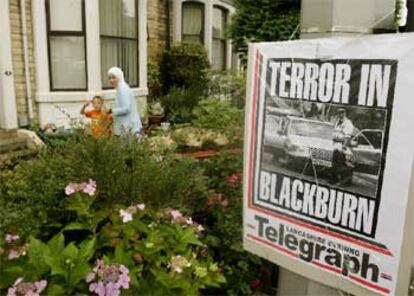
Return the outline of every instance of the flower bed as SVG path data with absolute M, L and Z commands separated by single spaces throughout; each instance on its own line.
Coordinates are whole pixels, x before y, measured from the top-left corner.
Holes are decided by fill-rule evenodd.
M 80 183 L 69 183 L 65 189 L 64 210 L 72 214 L 70 221 L 48 242 L 44 242 L 31 236 L 26 242 L 17 234 L 6 234 L 2 250 L 3 262 L 0 287 L 10 295 L 36 295 L 46 289 L 48 295 L 71 295 L 90 292 L 101 296 L 118 295 L 122 290 L 145 295 L 150 293 L 163 294 L 186 293 L 197 294 L 202 288 L 219 286 L 226 281 L 219 267 L 205 250 L 206 246 L 199 240 L 204 228 L 189 217 L 184 216 L 179 210 L 166 209 L 154 210 L 142 203 L 126 207 L 119 205 L 108 207 L 95 207 L 99 201 L 97 184 L 92 180 Z
M 2 263 L 0 271 L 0 294 L 25 295 L 29 292 L 48 295 L 70 295 L 91 294 L 95 295 L 180 294 L 249 294 L 258 289 L 263 289 L 268 272 L 259 258 L 245 253 L 242 247 L 242 201 L 241 183 L 242 157 L 240 153 L 218 153 L 214 158 L 197 160 L 183 156 L 177 158 L 174 150 L 162 149 L 149 141 L 138 143 L 121 139 L 95 139 L 85 136 L 77 136 L 53 148 L 46 147 L 34 160 L 20 164 L 12 171 L 3 171 L 0 175 L 0 259 Z

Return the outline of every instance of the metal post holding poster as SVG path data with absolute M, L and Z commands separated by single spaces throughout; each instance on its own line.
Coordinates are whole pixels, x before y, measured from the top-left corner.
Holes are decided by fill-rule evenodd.
M 414 34 L 390 34 L 358 37 L 347 37 L 250 44 L 249 54 L 244 161 L 244 245 L 245 249 L 307 278 L 356 295 L 407 295 L 413 246 L 414 191 L 409 188 L 413 181 L 412 170 L 414 147 Z

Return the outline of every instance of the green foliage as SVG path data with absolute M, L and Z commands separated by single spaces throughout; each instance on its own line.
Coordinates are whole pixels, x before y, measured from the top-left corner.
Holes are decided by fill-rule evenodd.
M 170 89 L 174 87 L 187 89 L 196 87 L 200 90 L 205 90 L 207 85 L 207 71 L 209 67 L 209 64 L 206 51 L 203 45 L 198 44 L 180 43 L 176 43 L 171 46 L 170 50 L 166 51 L 163 57 L 160 67 L 160 72 L 161 74 L 160 79 L 164 93 L 168 93 Z
M 262 264 L 260 259 L 244 252 L 242 248 L 242 198 L 241 181 L 242 157 L 238 154 L 220 154 L 217 158 L 200 162 L 154 148 L 150 141 L 138 142 L 133 138 L 94 139 L 88 136 L 74 135 L 60 145 L 45 149 L 34 160 L 20 164 L 12 171 L 2 171 L 0 179 L 0 295 L 20 276 L 29 281 L 44 279 L 48 281 L 47 295 L 83 295 L 89 293 L 85 277 L 93 267 L 97 259 L 101 259 L 106 263 L 124 264 L 129 269 L 131 281 L 129 290 L 123 291 L 123 295 L 178 295 L 215 294 L 245 295 L 254 293 L 248 282 L 262 277 Z M 224 126 L 230 126 L 242 117 L 242 111 L 225 101 L 211 99 L 203 101 L 197 111 L 199 125 L 218 130 Z M 91 196 L 78 191 L 67 196 L 63 190 L 69 182 L 83 182 L 91 179 L 96 180 L 97 192 Z M 22 239 L 12 244 L 4 243 L 5 232 L 19 234 Z M 194 219 L 194 224 L 186 217 L 172 218 L 172 210 L 165 207 L 177 208 Z M 120 210 L 132 212 L 132 220 L 123 223 Z M 23 255 L 13 260 L 6 259 L 13 249 L 20 250 Z M 205 232 L 200 234 L 196 223 L 204 226 Z M 138 209 L 138 202 L 147 204 L 145 209 Z M 180 273 L 173 268 L 178 264 L 181 268 Z
M 241 71 L 242 72 L 219 72 L 221 73 L 210 72 L 209 83 L 209 97 L 221 99 L 225 99 L 230 100 L 233 105 L 239 108 L 244 108 L 245 104 L 246 88 L 246 77 L 245 72 Z
M 236 0 L 236 14 L 233 16 L 230 30 L 232 41 L 242 60 L 245 63 L 247 59 L 247 46 L 249 42 L 274 41 L 280 41 L 287 40 L 292 36 L 297 39 L 298 33 L 295 31 L 299 23 L 299 1 L 291 0 Z
M 31 236 L 27 245 L 27 255 L 14 260 L 3 259 L 3 265 L 0 274 L 0 291 L 11 285 L 19 276 L 27 280 L 44 279 L 48 279 L 48 295 L 62 295 L 53 291 L 65 291 L 65 295 L 71 295 L 76 292 L 85 288 L 86 286 L 84 279 L 91 269 L 88 263 L 94 255 L 96 246 L 96 241 L 94 238 L 85 240 L 78 245 L 72 242 L 65 245 L 65 239 L 62 233 L 59 233 L 46 243 Z
M 126 140 L 122 138 L 100 139 L 96 140 L 88 136 L 77 136 L 57 147 L 43 151 L 36 159 L 17 166 L 14 171 L 2 171 L 0 186 L 0 232 L 17 230 L 21 233 L 39 234 L 47 238 L 70 220 L 74 212 L 63 211 L 64 189 L 67 183 L 87 180 L 91 178 L 96 180 L 99 190 L 99 196 L 100 204 L 128 203 L 142 201 L 157 207 L 161 206 L 178 205 L 185 207 L 190 204 L 191 197 L 205 191 L 204 181 L 201 170 L 193 159 L 176 159 L 173 153 L 169 152 L 163 154 L 152 148 L 148 142 L 137 143 L 135 139 Z
M 36 159 L 19 164 L 13 171 L 6 170 L 1 172 L 0 189 L 0 226 L 0 234 L 3 235 L 5 229 L 23 234 L 31 233 L 37 235 L 40 231 L 46 236 L 51 235 L 61 224 L 67 217 L 62 211 L 61 202 L 64 196 L 63 188 L 71 177 L 76 175 L 76 168 L 70 164 L 71 160 L 58 156 L 57 152 L 46 149 L 39 154 Z
M 203 166 L 205 169 L 205 173 L 209 180 L 208 184 L 211 191 L 210 195 L 204 203 L 200 202 L 200 219 L 206 227 L 206 232 L 204 242 L 208 245 L 213 257 L 223 269 L 228 284 L 219 290 L 209 290 L 209 294 L 244 295 L 254 294 L 249 284 L 252 279 L 261 279 L 261 271 L 263 263 L 260 258 L 247 253 L 243 250 L 242 239 L 242 176 L 241 176 L 243 161 L 241 154 L 220 153 L 218 157 L 213 159 L 204 161 Z
M 156 211 L 143 204 L 127 207 L 121 205 L 105 206 L 106 218 L 101 220 L 96 232 L 85 237 L 78 243 L 78 238 L 84 236 L 83 230 L 69 227 L 83 217 L 96 217 L 98 213 L 93 210 L 96 206 L 97 200 L 92 196 L 81 193 L 75 193 L 66 197 L 64 211 L 74 211 L 78 214 L 65 227 L 46 243 L 31 236 L 27 244 L 27 255 L 23 254 L 17 259 L 7 259 L 7 255 L 17 246 L 9 242 L 0 242 L 0 259 L 3 263 L 0 272 L 0 293 L 6 290 L 19 276 L 26 280 L 43 279 L 48 282 L 47 295 L 82 295 L 88 291 L 86 277 L 92 270 L 93 263 L 102 258 L 105 264 L 113 263 L 125 265 L 129 269 L 130 287 L 126 295 L 148 294 L 163 295 L 197 295 L 199 291 L 208 287 L 219 287 L 226 281 L 217 265 L 211 258 L 200 240 L 200 232 L 197 224 L 177 210 L 163 209 Z M 131 219 L 124 221 L 126 212 L 131 215 Z M 72 234 L 67 233 L 68 227 Z M 91 199 L 87 203 L 84 199 Z
M 149 93 L 148 97 L 150 101 L 157 97 L 161 94 L 162 88 L 160 80 L 160 72 L 159 65 L 153 61 L 149 61 L 148 64 L 148 87 Z
M 244 119 L 244 111 L 235 107 L 228 101 L 216 99 L 207 99 L 200 102 L 199 106 L 195 109 L 196 119 L 193 123 L 195 127 L 207 129 L 227 136 L 231 143 L 240 141 L 243 135 Z
M 100 240 L 102 245 L 114 248 L 113 261 L 127 266 L 132 274 L 131 282 L 135 284 L 138 294 L 147 295 L 196 295 L 199 290 L 208 287 L 218 287 L 226 281 L 209 255 L 204 252 L 205 248 L 200 240 L 194 224 L 188 224 L 185 217 L 173 219 L 171 215 L 171 209 L 166 209 L 155 212 L 149 209 L 134 211 L 133 220 L 123 224 L 117 211 L 111 218 L 111 222 L 104 226 Z
M 195 117 L 193 111 L 194 109 L 202 98 L 203 97 L 198 87 L 180 88 L 172 87 L 167 95 L 166 95 L 161 98 L 161 102 L 166 114 L 168 121 L 173 124 L 182 123 L 187 123 L 192 121 Z

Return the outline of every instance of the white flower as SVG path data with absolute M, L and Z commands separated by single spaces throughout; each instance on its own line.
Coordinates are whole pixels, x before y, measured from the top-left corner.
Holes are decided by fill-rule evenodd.
M 121 209 L 120 211 L 120 215 L 122 219 L 123 223 L 126 223 L 133 220 L 132 215 L 132 214 L 127 211 Z
M 204 227 L 202 225 L 198 225 L 197 227 L 197 231 L 199 232 L 203 232 L 204 231 Z
M 137 203 L 136 208 L 140 210 L 144 210 L 145 208 L 145 204 L 141 203 L 142 204 L 138 204 Z

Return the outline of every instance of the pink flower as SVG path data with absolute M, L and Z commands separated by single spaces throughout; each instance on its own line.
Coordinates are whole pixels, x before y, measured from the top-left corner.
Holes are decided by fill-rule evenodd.
M 68 196 L 76 192 L 77 187 L 75 183 L 69 183 L 65 188 L 65 194 Z
M 188 225 L 192 225 L 194 223 L 191 217 L 190 217 L 186 219 L 186 224 Z
M 90 292 L 94 292 L 100 296 L 105 296 L 105 294 L 106 290 L 104 285 L 103 282 L 99 282 L 97 283 L 92 283 L 89 288 Z
M 123 223 L 126 223 L 133 220 L 132 215 L 130 212 L 126 211 L 121 209 L 120 211 L 120 215 L 122 218 Z
M 95 195 L 96 191 L 96 183 L 94 180 L 90 179 L 89 179 L 87 183 L 86 182 L 80 183 L 74 183 L 72 182 L 68 184 L 65 188 L 65 192 L 67 196 L 69 196 L 77 192 L 82 192 L 91 196 Z
M 239 180 L 239 175 L 237 174 L 233 174 L 229 176 L 227 182 L 228 180 L 228 184 L 233 185 L 237 184 Z
M 125 289 L 129 289 L 130 278 L 129 277 L 127 274 L 121 274 L 119 277 L 118 283 L 120 287 L 124 288 Z
M 207 202 L 207 206 L 210 210 L 214 205 L 221 203 L 223 199 L 223 195 L 220 193 L 215 193 L 215 192 L 208 198 Z
M 100 296 L 116 296 L 120 295 L 120 289 L 129 289 L 129 285 L 130 279 L 128 275 L 129 271 L 127 267 L 123 265 L 111 264 L 105 265 L 102 260 L 98 260 L 97 265 L 93 268 L 94 272 L 88 275 L 86 279 L 87 282 L 90 282 L 89 291 L 94 293 Z
M 91 292 L 95 292 L 96 288 L 97 288 L 97 284 L 95 283 L 91 283 L 89 287 L 89 291 Z
M 88 274 L 86 278 L 86 282 L 88 283 L 92 282 L 95 278 L 95 276 L 96 276 L 94 272 L 92 272 Z
M 8 289 L 8 291 L 7 296 L 16 296 L 16 288 L 14 287 L 12 287 Z
M 42 280 L 34 283 L 36 287 L 38 292 L 40 293 L 41 292 L 45 289 L 47 285 L 47 281 L 46 280 Z
M 28 296 L 40 296 L 40 293 L 45 289 L 47 285 L 47 281 L 45 280 L 38 281 L 33 283 L 29 282 L 23 282 L 23 278 L 18 278 L 15 282 L 12 287 L 8 289 L 8 293 L 7 296 L 18 296 L 16 295 L 23 296 L 21 295 Z
M 119 271 L 124 274 L 129 274 L 129 270 L 123 265 L 121 264 L 119 268 Z
M 182 217 L 182 213 L 178 210 L 172 210 L 170 213 L 173 219 L 175 219 L 175 220 Z
M 83 187 L 83 191 L 84 193 L 90 195 L 88 196 L 93 196 L 95 194 L 96 190 L 96 182 L 94 180 L 90 179 L 89 180 L 87 184 L 86 182 L 84 189 Z
M 6 234 L 5 239 L 7 243 L 11 243 L 20 239 L 19 235 Z
M 138 204 L 137 203 L 136 208 L 140 210 L 144 210 L 145 208 L 145 204 L 141 203 L 142 204 Z
M 12 249 L 9 251 L 8 258 L 10 260 L 12 260 L 20 257 L 20 255 L 16 250 Z
M 223 207 L 227 207 L 229 205 L 229 201 L 226 199 L 224 199 L 221 203 L 221 204 Z
M 24 246 L 19 246 L 9 250 L 8 259 L 11 260 L 18 258 L 22 256 L 26 255 L 27 248 L 26 245 L 22 245 Z
M 106 287 L 106 294 L 104 295 L 109 296 L 116 296 L 120 295 L 120 292 L 118 288 L 113 282 L 109 282 L 108 284 L 107 282 L 105 289 Z

